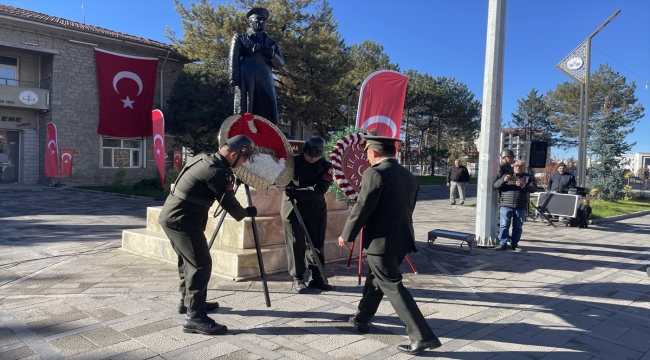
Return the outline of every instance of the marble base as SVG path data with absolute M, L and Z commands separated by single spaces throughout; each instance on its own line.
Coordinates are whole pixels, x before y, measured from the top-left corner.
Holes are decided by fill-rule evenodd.
M 260 276 L 250 217 L 238 222 L 227 215 L 210 251 L 213 262 L 212 274 L 238 281 Z M 266 274 L 287 272 L 287 261 L 282 220 L 279 214 L 281 198 L 275 191 L 259 191 L 251 189 L 252 204 L 258 208 L 257 227 Z M 176 264 L 177 256 L 157 221 L 162 207 L 148 207 L 147 212 L 147 229 L 139 229 L 123 230 L 122 248 L 133 253 L 165 260 Z M 328 221 L 324 253 L 327 262 L 339 261 L 348 258 L 349 252 L 338 247 L 337 240 L 349 215 L 346 203 L 342 201 L 336 201 L 334 194 L 325 194 L 328 207 Z M 217 205 L 210 209 L 210 216 L 205 233 L 209 242 L 219 219 L 212 217 Z M 240 188 L 236 195 L 242 206 L 247 206 L 244 189 Z

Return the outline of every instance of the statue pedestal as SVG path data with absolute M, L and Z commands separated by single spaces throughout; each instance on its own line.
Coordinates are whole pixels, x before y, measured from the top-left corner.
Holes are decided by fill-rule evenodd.
M 258 277 L 260 276 L 250 217 L 238 222 L 227 215 L 210 251 L 213 263 L 212 274 L 237 281 Z M 251 189 L 251 198 L 258 211 L 256 219 L 258 235 L 261 247 L 265 270 L 267 274 L 287 272 L 287 261 L 282 220 L 280 213 L 281 196 L 274 191 L 260 191 Z M 122 242 L 122 249 L 138 254 L 177 263 L 177 256 L 157 221 L 162 206 L 147 208 L 147 229 L 132 229 L 123 231 Z M 329 193 L 326 197 L 328 207 L 327 224 L 324 252 L 326 263 L 347 259 L 349 251 L 338 247 L 338 238 L 349 215 L 346 203 L 335 199 L 335 194 Z M 210 217 L 207 224 L 205 234 L 209 242 L 219 219 L 211 217 L 217 206 L 217 202 L 209 211 Z M 243 185 L 235 195 L 244 208 L 247 203 Z

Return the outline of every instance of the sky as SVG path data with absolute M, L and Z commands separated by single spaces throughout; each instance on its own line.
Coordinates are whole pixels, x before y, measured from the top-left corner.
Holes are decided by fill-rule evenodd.
M 619 8 L 622 12 L 592 39 L 592 72 L 601 64 L 607 63 L 629 81 L 637 84 L 636 96 L 644 106 L 646 116 L 635 125 L 635 130 L 626 140 L 636 143 L 631 152 L 650 152 L 650 85 L 646 86 L 650 80 L 650 0 L 509 0 L 507 4 L 506 25 L 506 47 L 503 93 L 503 119 L 506 124 L 517 107 L 517 100 L 525 98 L 533 87 L 541 94 L 553 89 L 560 83 L 572 80 L 555 67 L 559 62 L 591 34 Z M 399 64 L 401 70 L 412 69 L 435 76 L 452 77 L 468 86 L 478 100 L 482 100 L 488 0 L 329 0 L 342 37 L 347 45 L 372 40 L 383 45 L 392 62 Z M 141 37 L 169 43 L 163 35 L 166 26 L 176 31 L 177 36 L 182 36 L 181 18 L 174 10 L 173 0 L 0 0 L 0 4 L 17 7 L 80 22 L 92 25 Z M 577 149 L 562 150 L 554 148 L 551 156 L 555 158 L 577 157 Z M 188 6 L 191 0 L 180 0 Z

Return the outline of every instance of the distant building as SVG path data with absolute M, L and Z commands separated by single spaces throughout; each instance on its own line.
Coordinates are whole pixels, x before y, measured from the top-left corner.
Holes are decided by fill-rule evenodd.
M 171 45 L 43 14 L 0 4 L 0 160 L 1 182 L 36 183 L 49 183 L 44 174 L 44 159 L 46 123 L 54 121 L 58 130 L 58 149 L 73 149 L 73 177 L 60 179 L 62 183 L 99 185 L 111 183 L 117 170 L 117 159 L 126 164 L 129 181 L 158 176 L 152 150 L 151 137 L 127 138 L 113 138 L 98 134 L 99 102 L 94 47 L 125 55 L 159 59 L 153 107 L 164 110 L 173 85 L 183 66 L 189 61 L 174 51 Z M 170 167 L 173 156 L 170 141 L 167 150 Z
M 624 154 L 622 157 L 626 164 L 623 164 L 624 168 L 628 169 L 633 172 L 634 176 L 638 175 L 639 169 L 650 169 L 650 152 L 638 152 L 633 154 Z
M 500 150 L 509 149 L 513 151 L 515 155 L 515 160 L 525 160 L 525 153 L 524 144 L 525 138 L 524 136 L 525 132 L 523 128 L 502 128 L 500 136 Z M 544 133 L 540 130 L 533 131 L 533 140 L 539 140 Z M 550 162 L 551 156 L 550 146 L 547 150 L 547 164 Z

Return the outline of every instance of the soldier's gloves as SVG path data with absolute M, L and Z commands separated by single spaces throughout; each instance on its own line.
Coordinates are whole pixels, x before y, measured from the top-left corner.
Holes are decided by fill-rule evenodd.
M 289 198 L 291 200 L 297 200 L 297 192 L 295 188 L 293 187 L 286 187 L 285 189 L 285 193 Z
M 244 209 L 247 211 L 248 215 L 248 217 L 253 217 L 257 216 L 257 210 L 255 206 L 251 206 Z

